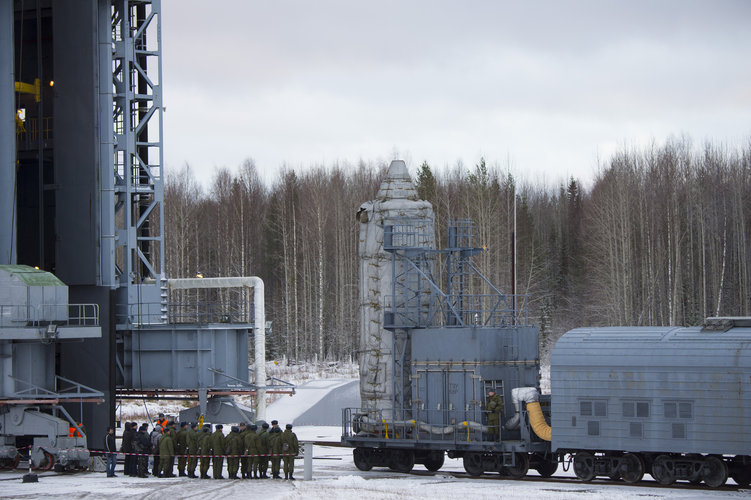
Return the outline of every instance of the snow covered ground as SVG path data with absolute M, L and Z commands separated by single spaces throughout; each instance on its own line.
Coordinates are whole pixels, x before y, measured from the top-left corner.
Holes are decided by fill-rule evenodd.
M 516 498 L 593 500 L 598 499 L 721 499 L 749 498 L 750 491 L 717 491 L 680 488 L 635 487 L 602 482 L 580 483 L 541 482 L 528 479 L 519 481 L 500 479 L 497 475 L 486 474 L 487 480 L 454 477 L 449 472 L 463 472 L 461 460 L 446 459 L 444 467 L 437 473 L 429 473 L 420 465 L 415 466 L 416 474 L 397 474 L 380 467 L 363 473 L 353 465 L 351 449 L 346 448 L 315 446 L 314 450 L 313 480 L 304 482 L 303 460 L 297 460 L 295 474 L 297 481 L 271 480 L 203 480 L 184 478 L 132 478 L 123 476 L 119 464 L 116 478 L 106 478 L 104 473 L 88 472 L 67 475 L 41 474 L 38 483 L 21 483 L 21 471 L 0 471 L 0 498 L 139 498 L 143 499 L 186 498 L 212 499 L 243 498 L 260 495 L 265 499 L 394 499 L 409 498 L 434 500 L 438 498 Z M 301 418 L 318 406 L 317 418 L 338 418 L 332 425 L 296 425 L 294 429 L 301 441 L 339 441 L 341 412 L 338 402 L 350 399 L 348 395 L 357 384 L 350 378 L 333 379 L 315 380 L 300 386 L 296 397 L 285 396 L 268 407 L 268 419 L 276 418 L 283 425 Z
M 313 481 L 304 481 L 302 461 L 297 462 L 294 482 L 281 480 L 202 480 L 183 478 L 154 478 L 140 479 L 121 476 L 118 465 L 118 478 L 106 478 L 104 473 L 84 473 L 60 476 L 40 476 L 38 483 L 21 483 L 19 472 L 0 472 L 0 498 L 109 498 L 116 499 L 135 498 L 146 499 L 185 498 L 210 499 L 243 498 L 260 495 L 265 499 L 396 499 L 407 498 L 435 500 L 439 498 L 506 499 L 574 499 L 578 500 L 613 499 L 740 499 L 748 499 L 750 491 L 724 491 L 653 488 L 608 484 L 602 482 L 565 484 L 522 480 L 504 480 L 495 475 L 486 475 L 494 479 L 483 480 L 453 477 L 448 471 L 463 471 L 461 461 L 448 459 L 441 471 L 432 475 L 397 474 L 384 469 L 377 469 L 367 472 L 358 471 L 354 466 L 350 448 L 314 447 Z M 338 440 L 341 431 L 338 426 L 306 426 L 294 428 L 301 440 Z M 418 465 L 414 471 L 424 471 L 423 467 Z

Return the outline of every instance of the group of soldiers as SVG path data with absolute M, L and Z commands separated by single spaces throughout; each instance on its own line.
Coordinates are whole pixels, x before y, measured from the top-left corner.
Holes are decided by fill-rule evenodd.
M 123 448 L 127 448 L 126 442 L 132 443 L 134 455 L 126 455 L 125 475 L 148 477 L 148 454 L 154 454 L 153 475 L 159 477 L 175 477 L 174 466 L 176 456 L 178 475 L 193 478 L 210 479 L 209 468 L 213 465 L 212 475 L 214 479 L 222 479 L 224 460 L 226 455 L 229 479 L 239 479 L 238 471 L 243 479 L 263 479 L 269 477 L 267 473 L 270 465 L 272 478 L 281 479 L 280 472 L 283 464 L 284 479 L 294 480 L 294 458 L 299 452 L 299 443 L 290 423 L 283 432 L 278 425 L 278 421 L 272 419 L 271 426 L 264 422 L 259 430 L 256 424 L 232 426 L 229 434 L 225 435 L 221 424 L 216 425 L 213 432 L 211 424 L 205 424 L 199 431 L 198 424 L 183 422 L 178 425 L 166 421 L 161 414 L 154 429 L 149 436 L 145 423 L 139 429 L 136 423 L 127 423 L 123 436 Z M 198 467 L 201 476 L 195 475 Z

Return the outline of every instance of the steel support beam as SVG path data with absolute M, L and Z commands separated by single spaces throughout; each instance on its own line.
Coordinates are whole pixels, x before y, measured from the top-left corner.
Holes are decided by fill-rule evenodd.
M 0 264 L 16 264 L 15 212 L 16 192 L 16 117 L 14 85 L 14 15 L 13 0 L 0 0 Z

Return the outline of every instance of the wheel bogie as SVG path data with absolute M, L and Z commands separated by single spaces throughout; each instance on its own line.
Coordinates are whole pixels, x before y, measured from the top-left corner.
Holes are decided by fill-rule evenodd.
M 574 472 L 578 479 L 586 482 L 592 480 L 595 476 L 595 459 L 592 453 L 585 451 L 576 453 L 573 459 L 574 468 Z
M 425 468 L 429 471 L 434 472 L 438 471 L 443 465 L 445 456 L 444 452 L 439 450 L 440 451 L 434 451 L 423 453 L 416 453 L 415 462 L 423 464 Z
M 530 467 L 538 472 L 541 477 L 548 478 L 553 476 L 558 468 L 558 459 L 554 456 L 549 456 L 547 457 L 541 454 L 533 454 L 530 458 Z
M 368 471 L 372 469 L 374 460 L 372 456 L 373 454 L 370 448 L 357 447 L 353 449 L 353 460 L 355 465 L 359 470 L 364 471 Z
M 504 469 L 505 475 L 514 479 L 520 479 L 526 476 L 529 469 L 529 455 L 526 453 L 515 453 L 513 457 L 513 464 L 505 466 Z
M 410 450 L 396 449 L 394 450 L 390 450 L 388 467 L 392 470 L 398 472 L 405 473 L 409 472 L 414 468 L 415 460 L 414 452 Z
M 706 458 L 704 465 L 701 470 L 702 472 L 702 479 L 706 485 L 712 488 L 717 488 L 725 484 L 728 478 L 728 469 L 727 465 L 721 457 L 710 456 Z
M 619 467 L 621 479 L 628 483 L 636 483 L 642 480 L 645 472 L 645 465 L 641 456 L 633 453 L 627 453 L 622 456 Z

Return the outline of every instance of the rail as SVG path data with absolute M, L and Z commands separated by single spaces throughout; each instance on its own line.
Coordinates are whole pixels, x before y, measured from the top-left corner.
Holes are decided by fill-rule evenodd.
M 0 328 L 17 328 L 46 326 L 52 324 L 60 326 L 99 326 L 99 304 L 68 304 L 4 305 L 0 304 Z
M 166 309 L 166 318 L 164 314 L 164 304 L 157 302 L 148 302 L 116 306 L 116 316 L 118 324 L 199 324 L 222 323 L 244 324 L 253 325 L 254 311 L 234 301 L 220 302 L 208 302 L 197 301 L 193 302 L 170 302 Z

